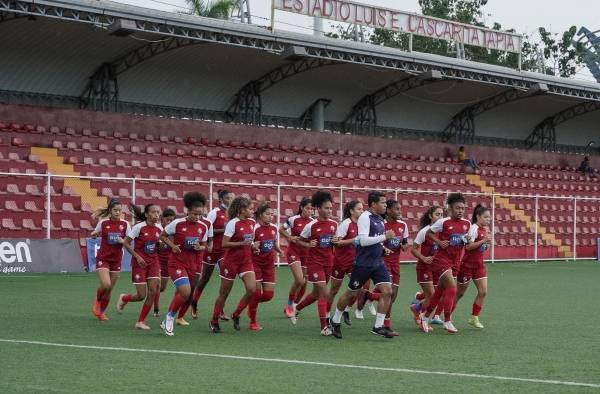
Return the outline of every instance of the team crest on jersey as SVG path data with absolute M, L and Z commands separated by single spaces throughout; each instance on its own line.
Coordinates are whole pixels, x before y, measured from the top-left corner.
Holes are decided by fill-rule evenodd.
M 453 226 L 449 226 L 448 229 L 451 230 L 453 229 Z
M 260 232 L 259 237 L 263 237 L 263 233 L 261 233 Z
M 179 275 L 183 272 L 179 269 L 177 269 L 176 272 L 177 275 Z
M 334 226 L 330 226 L 330 230 L 333 231 L 335 230 Z
M 188 229 L 185 227 L 184 227 L 182 228 L 182 232 L 184 232 Z
M 144 236 L 148 236 L 148 233 L 143 233 Z
M 318 227 L 316 230 L 316 232 L 320 232 L 321 231 Z
M 139 274 L 135 274 L 135 278 L 137 281 L 140 277 Z
M 228 270 L 226 267 L 224 270 L 224 274 L 227 275 L 228 274 Z
M 425 280 L 426 279 L 428 279 L 428 275 L 426 272 L 424 275 Z
M 317 273 L 313 273 L 313 276 L 316 280 L 318 278 L 318 274 Z
M 124 226 L 123 225 L 119 225 L 119 229 L 122 230 L 124 229 Z
M 463 230 L 466 230 L 467 228 L 467 226 L 465 225 L 463 225 Z
M 202 235 L 203 232 L 202 229 L 199 228 L 198 231 L 199 235 Z

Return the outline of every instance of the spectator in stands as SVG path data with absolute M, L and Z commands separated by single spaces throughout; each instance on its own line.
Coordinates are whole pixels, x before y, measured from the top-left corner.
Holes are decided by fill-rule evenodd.
M 589 176 L 590 177 L 596 177 L 594 168 L 591 167 L 589 162 L 589 158 L 587 155 L 581 163 L 578 169 L 580 171 L 585 175 Z
M 464 146 L 460 146 L 458 150 L 458 155 L 457 153 L 458 160 L 459 162 L 465 164 L 463 165 L 468 166 L 475 170 L 479 168 L 476 163 L 477 162 L 473 159 L 467 158 L 467 157 Z

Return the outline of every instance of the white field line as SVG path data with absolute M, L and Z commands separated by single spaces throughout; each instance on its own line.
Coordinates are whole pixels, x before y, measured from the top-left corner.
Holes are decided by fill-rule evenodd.
M 8 339 L 4 339 L 0 338 L 0 343 L 6 343 L 32 345 L 63 348 L 68 348 L 139 353 L 149 353 L 198 357 L 226 359 L 273 363 L 318 366 L 352 369 L 380 371 L 409 374 L 431 375 L 488 380 L 494 380 L 555 385 L 572 386 L 595 388 L 600 388 L 600 384 L 568 381 L 513 377 L 456 372 L 434 371 L 414 369 L 381 367 L 361 365 L 298 360 L 289 359 L 271 358 L 218 354 L 202 353 L 183 351 L 113 347 L 86 345 L 67 344 L 26 340 Z

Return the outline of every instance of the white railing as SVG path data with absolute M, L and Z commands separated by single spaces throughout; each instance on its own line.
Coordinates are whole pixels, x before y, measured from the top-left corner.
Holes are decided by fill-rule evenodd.
M 448 191 L 444 190 L 424 189 L 380 188 L 336 186 L 306 185 L 279 183 L 260 183 L 193 180 L 185 179 L 167 179 L 124 177 L 108 177 L 69 175 L 62 175 L 49 173 L 41 174 L 6 172 L 0 172 L 0 177 L 31 177 L 45 179 L 44 204 L 44 211 L 46 220 L 45 237 L 49 239 L 52 237 L 52 191 L 53 181 L 73 179 L 110 182 L 122 182 L 129 188 L 131 202 L 135 203 L 141 188 L 139 183 L 163 183 L 167 182 L 180 184 L 199 185 L 206 187 L 210 206 L 214 207 L 213 195 L 216 187 L 220 186 L 232 188 L 269 188 L 275 192 L 276 200 L 270 202 L 276 204 L 276 216 L 278 226 L 282 221 L 282 190 L 289 189 L 311 191 L 305 194 L 310 195 L 315 189 L 330 190 L 333 194 L 338 196 L 339 202 L 338 217 L 343 210 L 344 198 L 348 194 L 365 193 L 359 197 L 365 198 L 367 192 L 374 189 L 394 195 L 395 199 L 402 201 L 403 197 L 423 195 L 437 195 L 441 204 L 450 192 L 459 191 L 465 195 L 479 197 L 483 203 L 491 208 L 492 222 L 491 227 L 493 240 L 490 255 L 490 261 L 526 260 L 535 261 L 550 259 L 562 259 L 558 257 L 546 258 L 539 256 L 539 227 L 557 226 L 555 222 L 540 223 L 540 201 L 554 201 L 569 202 L 572 207 L 573 238 L 571 247 L 572 257 L 563 259 L 590 259 L 594 256 L 577 257 L 578 229 L 578 203 L 592 203 L 596 207 L 594 211 L 588 211 L 600 221 L 600 198 L 580 196 L 562 196 L 472 192 L 459 190 Z M 535 224 L 533 234 L 533 257 L 524 256 L 514 259 L 496 259 L 496 236 L 500 220 L 497 221 L 497 205 L 496 201 L 498 197 L 526 199 L 531 201 L 532 211 L 529 215 Z M 2 236 L 5 237 L 11 234 L 3 227 Z M 414 223 L 418 218 L 409 219 L 405 218 L 405 222 Z M 600 222 L 594 220 L 595 225 L 600 228 Z M 520 221 L 514 218 L 511 214 L 511 221 Z M 9 184 L 10 179 L 2 183 Z M 1 212 L 5 207 L 0 207 Z

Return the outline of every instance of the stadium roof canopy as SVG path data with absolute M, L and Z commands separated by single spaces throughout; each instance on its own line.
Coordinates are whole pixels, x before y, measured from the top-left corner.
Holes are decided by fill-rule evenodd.
M 412 52 L 368 44 L 276 30 L 272 32 L 264 27 L 147 9 L 106 1 L 63 0 L 47 1 L 0 0 L 0 101 L 56 105 L 115 111 L 309 128 L 315 106 L 324 106 L 325 129 L 372 134 L 428 131 L 437 133 L 445 139 L 466 142 L 476 140 L 492 142 L 498 137 L 526 142 L 530 147 L 553 148 L 555 144 L 584 145 L 598 134 L 595 128 L 600 121 L 600 85 L 434 55 Z

